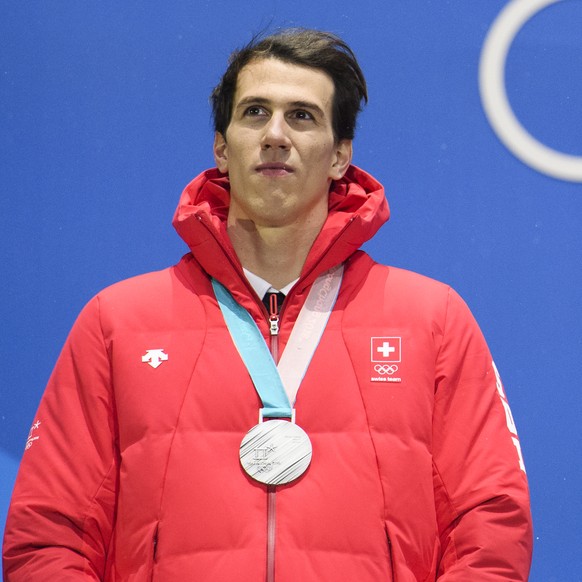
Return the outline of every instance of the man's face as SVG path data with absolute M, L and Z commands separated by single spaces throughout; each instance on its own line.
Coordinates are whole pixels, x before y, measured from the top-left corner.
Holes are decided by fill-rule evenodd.
M 351 160 L 351 140 L 335 141 L 332 128 L 333 80 L 322 71 L 286 63 L 277 59 L 267 58 L 253 61 L 240 70 L 233 102 L 232 117 L 224 137 L 220 133 L 215 136 L 214 152 L 217 165 L 222 172 L 228 172 L 231 186 L 229 225 L 242 221 L 251 221 L 257 226 L 275 227 L 294 224 L 300 226 L 316 222 L 321 226 L 327 214 L 327 201 L 330 182 L 342 178 Z

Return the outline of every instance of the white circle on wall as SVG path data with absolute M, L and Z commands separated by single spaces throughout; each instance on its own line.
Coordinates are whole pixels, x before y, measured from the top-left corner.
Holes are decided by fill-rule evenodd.
M 512 43 L 519 31 L 530 18 L 544 8 L 563 0 L 512 0 L 503 9 L 494 22 L 485 40 L 481 55 L 479 70 L 479 87 L 484 111 L 494 131 L 507 148 L 519 159 L 536 170 L 552 177 L 568 181 L 582 182 L 582 156 L 570 155 L 555 150 L 541 143 L 525 130 L 516 117 L 509 103 L 505 85 L 505 69 L 507 56 Z

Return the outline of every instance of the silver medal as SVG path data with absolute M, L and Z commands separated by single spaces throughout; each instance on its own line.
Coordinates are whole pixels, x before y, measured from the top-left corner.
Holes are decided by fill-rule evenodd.
M 280 485 L 290 483 L 302 475 L 309 466 L 312 455 L 312 448 L 310 440 L 305 431 L 295 424 L 286 420 L 275 419 L 263 422 L 253 427 L 244 437 L 240 446 L 240 458 L 242 467 L 253 479 L 268 485 Z

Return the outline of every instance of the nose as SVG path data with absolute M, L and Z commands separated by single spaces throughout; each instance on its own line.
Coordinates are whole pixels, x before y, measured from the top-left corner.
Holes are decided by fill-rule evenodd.
M 284 117 L 282 114 L 274 113 L 264 127 L 264 131 L 261 141 L 261 145 L 262 149 L 280 149 L 287 150 L 290 146 L 290 141 L 288 133 L 288 126 Z

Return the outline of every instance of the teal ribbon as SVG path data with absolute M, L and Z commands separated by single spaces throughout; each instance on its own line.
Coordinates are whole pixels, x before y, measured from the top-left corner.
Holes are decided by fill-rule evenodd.
M 263 337 L 254 320 L 246 310 L 236 302 L 228 290 L 220 283 L 212 278 L 213 289 L 228 329 L 239 353 L 248 371 L 263 405 L 262 413 L 263 417 L 278 418 L 292 418 L 293 411 L 275 363 Z

